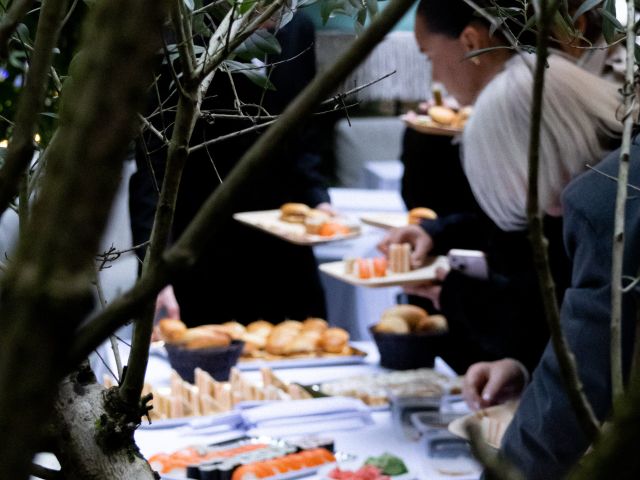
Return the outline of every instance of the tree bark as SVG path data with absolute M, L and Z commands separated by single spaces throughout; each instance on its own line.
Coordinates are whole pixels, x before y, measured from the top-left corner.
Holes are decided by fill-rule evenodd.
M 131 430 L 129 439 L 123 437 L 123 443 L 112 452 L 106 453 L 96 440 L 101 434 L 101 417 L 105 416 L 109 417 L 113 414 L 105 409 L 105 389 L 96 383 L 95 378 L 90 372 L 83 370 L 66 377 L 61 383 L 54 409 L 54 427 L 57 433 L 56 455 L 61 465 L 64 478 L 68 480 L 102 480 L 123 479 L 150 480 L 155 479 L 153 471 L 147 462 L 140 456 L 133 440 L 133 430 Z
M 29 467 L 45 421 L 49 418 L 58 383 L 64 374 L 69 347 L 76 329 L 93 308 L 93 291 L 94 259 L 120 179 L 121 168 L 130 142 L 136 133 L 137 119 L 150 77 L 155 54 L 161 43 L 159 32 L 167 11 L 166 2 L 153 0 L 112 0 L 98 3 L 91 9 L 91 20 L 86 26 L 82 51 L 63 94 L 59 129 L 48 151 L 47 175 L 43 178 L 42 189 L 33 207 L 26 232 L 3 279 L 0 319 L 0 431 L 8 440 L 0 451 L 0 478 L 22 479 L 28 477 Z M 127 81 L 113 81 L 124 77 Z

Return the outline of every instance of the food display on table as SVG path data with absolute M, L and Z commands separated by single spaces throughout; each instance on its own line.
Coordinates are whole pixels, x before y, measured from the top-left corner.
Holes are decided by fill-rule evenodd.
M 158 336 L 168 347 L 175 344 L 187 348 L 191 345 L 207 345 L 217 342 L 220 346 L 229 345 L 231 341 L 244 342 L 240 359 L 240 368 L 244 368 L 245 364 L 258 361 L 272 362 L 307 359 L 321 361 L 334 361 L 338 362 L 342 359 L 363 358 L 365 353 L 351 346 L 349 333 L 341 328 L 329 326 L 326 320 L 319 318 L 308 318 L 303 321 L 287 320 L 275 325 L 264 320 L 257 320 L 245 326 L 233 321 L 217 325 L 205 325 L 188 329 L 180 320 L 164 319 L 160 321 L 157 328 Z
M 333 215 L 325 211 L 313 208 L 301 203 L 284 203 L 280 209 L 250 212 L 243 212 L 234 214 L 234 218 L 243 223 L 262 230 L 296 244 L 305 245 L 312 245 L 351 238 L 360 235 L 360 225 L 358 221 L 347 217 Z
M 385 310 L 376 324 L 371 327 L 372 334 L 380 354 L 380 365 L 388 368 L 402 370 L 433 366 L 435 356 L 439 354 L 439 337 L 448 331 L 448 324 L 446 318 L 441 315 L 430 315 L 423 308 L 413 305 L 396 305 Z
M 195 382 L 191 383 L 185 380 L 175 371 L 171 372 L 169 387 L 162 387 L 156 388 L 148 384 L 144 384 L 143 395 L 153 393 L 152 408 L 149 413 L 149 418 L 153 421 L 218 414 L 231 411 L 239 404 L 243 402 L 293 400 L 309 399 L 313 397 L 299 385 L 285 382 L 278 378 L 270 368 L 264 366 L 261 370 L 261 377 L 259 381 L 253 382 L 246 379 L 237 368 L 232 369 L 229 381 L 218 381 L 206 372 L 196 367 L 194 373 Z M 113 386 L 112 377 L 105 376 L 104 383 L 107 388 Z
M 153 468 L 163 474 L 179 475 L 190 479 L 215 480 L 251 480 L 262 479 L 277 480 L 281 478 L 289 478 L 313 474 L 321 467 L 335 462 L 335 456 L 331 450 L 321 447 L 302 449 L 288 442 L 257 438 L 247 438 L 220 445 L 188 447 L 168 454 L 164 453 L 155 454 L 148 459 Z
M 327 395 L 356 397 L 369 406 L 389 406 L 389 395 L 407 396 L 439 397 L 443 395 L 461 392 L 461 379 L 448 377 L 428 368 L 409 370 L 398 372 L 392 372 L 360 375 L 324 382 L 318 385 L 318 390 Z
M 436 105 L 427 109 L 427 114 L 418 114 L 412 111 L 407 112 L 402 118 L 407 125 L 411 128 L 424 133 L 436 135 L 454 136 L 461 133 L 466 123 L 472 114 L 472 107 L 464 107 L 457 110 L 441 105 Z

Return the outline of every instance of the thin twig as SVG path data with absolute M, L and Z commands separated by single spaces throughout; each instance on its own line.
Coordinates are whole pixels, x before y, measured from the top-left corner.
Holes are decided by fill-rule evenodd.
M 608 174 L 607 173 L 600 170 L 596 167 L 588 165 L 586 165 L 586 168 L 592 170 L 597 173 L 613 181 L 618 182 L 620 182 L 619 181 L 618 177 Z M 627 183 L 627 188 L 632 189 L 640 192 L 640 187 Z
M 189 267 L 208 248 L 220 233 L 214 226 L 229 216 L 233 205 L 244 193 L 243 186 L 259 178 L 259 171 L 277 158 L 271 154 L 300 121 L 309 115 L 322 99 L 327 97 L 353 69 L 357 67 L 384 36 L 411 7 L 413 0 L 392 0 L 384 10 L 379 13 L 362 35 L 358 37 L 330 69 L 317 76 L 287 108 L 277 123 L 260 137 L 245 154 L 219 188 L 209 197 L 183 235 L 165 254 L 154 275 L 137 283 L 131 290 L 112 302 L 107 309 L 99 313 L 87 322 L 77 333 L 69 353 L 70 364 L 75 364 L 76 359 L 82 359 L 113 331 L 141 312 L 145 304 L 169 282 L 171 272 Z
M 635 6 L 633 0 L 627 0 L 627 26 L 626 30 L 627 42 L 627 50 L 625 83 L 622 90 L 624 99 L 624 108 L 625 112 L 622 142 L 619 165 L 613 236 L 611 277 L 612 281 L 611 290 L 611 336 L 610 343 L 612 396 L 614 400 L 620 397 L 624 392 L 622 349 L 622 333 L 621 329 L 622 317 L 623 286 L 622 281 L 625 238 L 624 234 L 627 193 L 627 189 L 632 131 L 633 127 L 633 116 L 631 112 L 635 94 L 634 74 L 635 70 Z M 617 404 L 613 403 L 615 409 Z
M 527 202 L 527 216 L 535 266 L 538 276 L 545 314 L 548 323 L 554 350 L 569 399 L 580 425 L 588 440 L 595 440 L 599 431 L 599 423 L 584 392 L 582 383 L 578 374 L 575 360 L 561 327 L 560 316 L 553 277 L 549 265 L 547 243 L 544 234 L 538 196 L 538 180 L 544 84 L 548 51 L 548 36 L 554 14 L 557 9 L 557 0 L 541 0 L 538 22 L 539 30 L 537 42 L 537 56 L 533 84 L 529 152 L 529 178 Z

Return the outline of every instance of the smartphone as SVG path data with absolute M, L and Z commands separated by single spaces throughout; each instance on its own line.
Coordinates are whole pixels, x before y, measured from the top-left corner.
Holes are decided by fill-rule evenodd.
M 485 253 L 477 250 L 451 249 L 448 253 L 449 264 L 451 269 L 456 270 L 470 277 L 480 279 L 487 279 L 489 275 L 489 269 Z

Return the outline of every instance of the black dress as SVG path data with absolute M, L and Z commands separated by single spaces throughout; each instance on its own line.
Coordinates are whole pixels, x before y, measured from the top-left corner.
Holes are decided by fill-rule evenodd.
M 172 280 L 183 319 L 189 325 L 223 322 L 234 319 L 246 323 L 262 318 L 275 322 L 288 318 L 304 319 L 308 316 L 325 316 L 324 296 L 311 248 L 293 245 L 242 225 L 229 218 L 216 227 L 224 232 L 192 270 Z M 316 153 L 313 125 L 301 127 L 279 151 L 277 160 L 261 175 L 259 183 L 233 208 L 234 212 L 273 209 L 286 202 L 303 202 L 313 206 L 329 200 L 324 179 L 318 172 L 320 157 Z M 274 66 L 269 77 L 277 91 L 263 91 L 241 75 L 233 75 L 233 82 L 246 114 L 255 116 L 258 103 L 270 114 L 279 114 L 315 75 L 314 30 L 310 21 L 301 14 L 296 14 L 291 22 L 277 33 L 282 49 L 281 54 L 268 57 L 267 64 L 295 58 Z M 216 188 L 260 134 L 256 132 L 231 139 L 193 153 L 188 158 L 180 186 L 173 229 L 174 239 L 179 237 L 206 199 Z M 162 174 L 165 149 L 154 149 L 154 137 L 147 134 L 145 147 L 139 144 L 137 159 L 139 171 L 131 182 L 133 231 L 136 244 L 149 237 L 153 209 L 157 198 L 148 166 L 153 165 L 158 176 Z M 235 96 L 227 75 L 217 71 L 201 110 L 233 111 Z M 252 120 L 218 119 L 212 120 L 199 120 L 194 130 L 191 145 L 251 126 Z

